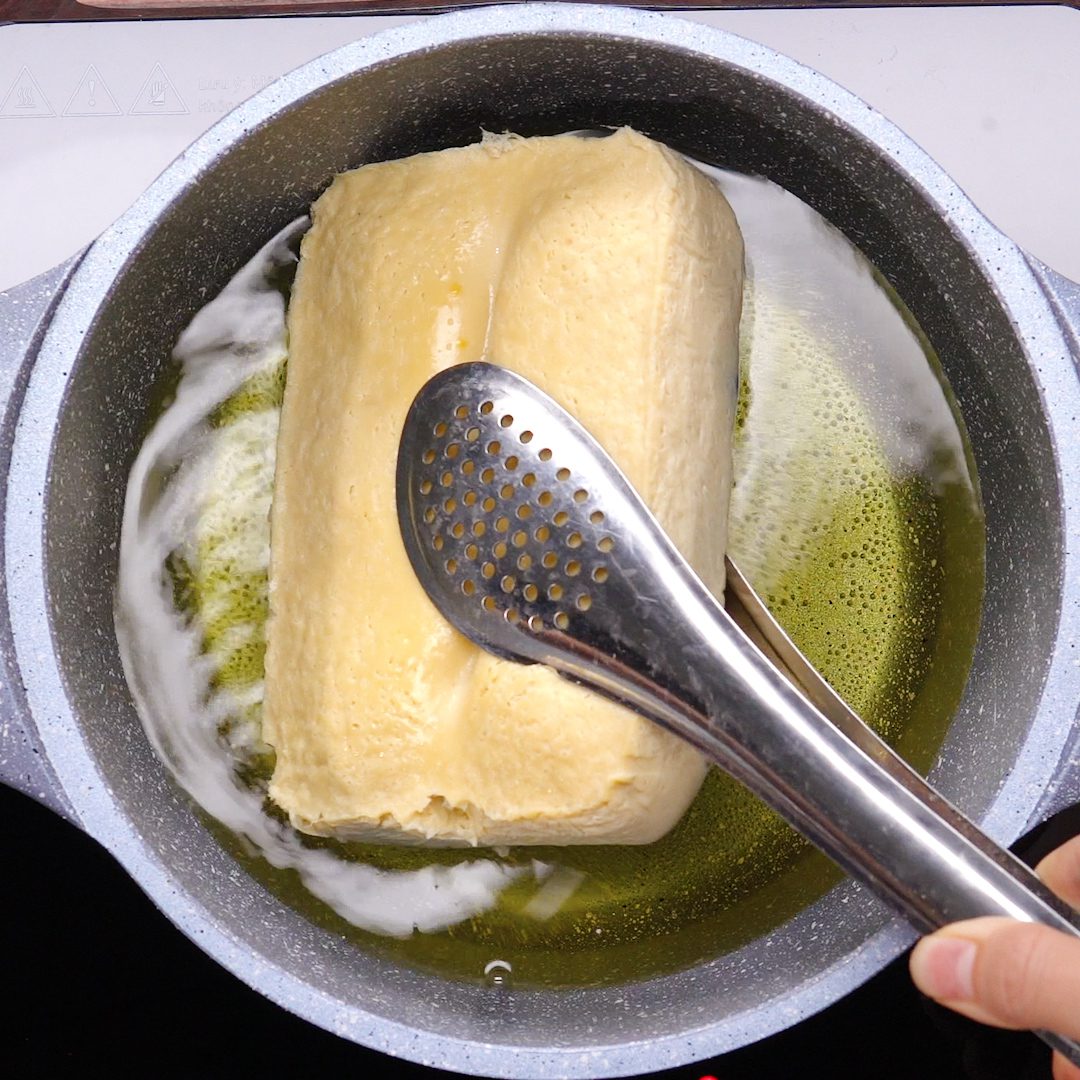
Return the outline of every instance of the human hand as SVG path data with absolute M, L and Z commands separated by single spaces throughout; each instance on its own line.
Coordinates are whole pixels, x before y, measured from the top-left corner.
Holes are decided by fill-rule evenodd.
M 910 971 L 917 988 L 935 1001 L 977 1021 L 1000 1027 L 1041 1029 L 1080 1039 L 1080 940 L 1045 926 L 989 917 L 955 923 L 921 940 L 910 955 Z M 1076 837 L 1044 858 L 1035 869 L 1050 889 L 1080 910 L 1080 837 Z M 1053 1080 L 1080 1080 L 1080 1069 L 1054 1053 Z

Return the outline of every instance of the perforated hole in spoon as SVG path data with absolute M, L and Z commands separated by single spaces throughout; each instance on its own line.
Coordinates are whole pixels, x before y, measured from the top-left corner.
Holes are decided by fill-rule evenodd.
M 458 399 L 444 403 L 439 415 L 428 417 L 426 444 L 409 473 L 414 521 L 420 523 L 423 538 L 438 555 L 429 564 L 484 617 L 500 618 L 527 632 L 567 631 L 592 609 L 610 575 L 609 558 L 616 541 L 605 528 L 606 519 L 586 481 L 545 442 L 539 428 L 517 420 L 513 412 L 488 399 L 471 401 Z

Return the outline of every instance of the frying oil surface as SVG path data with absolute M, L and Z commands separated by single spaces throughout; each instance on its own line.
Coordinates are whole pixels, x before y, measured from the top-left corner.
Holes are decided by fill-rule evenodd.
M 150 737 L 219 836 L 251 873 L 313 920 L 363 945 L 453 977 L 497 984 L 568 986 L 620 981 L 669 971 L 742 944 L 795 913 L 834 881 L 834 872 L 773 814 L 715 770 L 685 817 L 668 836 L 650 846 L 455 850 L 344 844 L 295 834 L 263 796 L 273 752 L 259 739 L 274 449 L 285 371 L 284 301 L 301 222 L 270 243 L 195 321 L 179 342 L 180 381 L 132 471 L 122 541 L 116 623 L 128 675 Z M 920 767 L 928 766 L 959 698 L 973 651 L 982 592 L 983 524 L 964 433 L 933 355 L 904 310 L 857 251 L 801 202 L 764 180 L 716 172 L 747 239 L 748 279 L 742 338 L 743 382 L 736 441 L 731 553 L 806 654 L 859 713 Z

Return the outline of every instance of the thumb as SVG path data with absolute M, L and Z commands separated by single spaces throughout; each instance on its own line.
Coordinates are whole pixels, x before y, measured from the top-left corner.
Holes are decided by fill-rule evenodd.
M 956 923 L 918 942 L 910 958 L 912 979 L 923 993 L 970 1018 L 999 1027 L 1044 1029 L 1080 1039 L 1080 939 L 1044 926 L 990 917 Z

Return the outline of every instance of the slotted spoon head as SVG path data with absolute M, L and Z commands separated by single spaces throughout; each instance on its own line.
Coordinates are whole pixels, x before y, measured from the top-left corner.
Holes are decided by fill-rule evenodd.
M 650 599 L 643 560 L 665 537 L 610 457 L 569 413 L 525 378 L 486 362 L 451 367 L 432 378 L 414 399 L 403 430 L 397 468 L 397 507 L 406 550 L 422 584 L 445 618 L 474 642 L 504 657 L 529 662 L 554 663 L 553 650 L 578 655 L 584 645 L 635 663 L 642 651 L 634 639 L 633 610 Z

